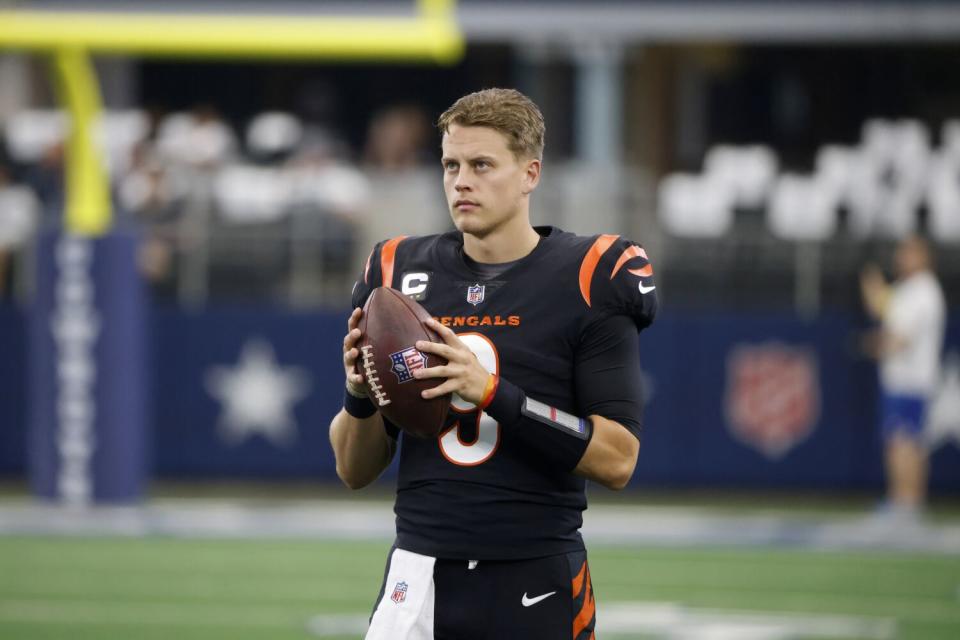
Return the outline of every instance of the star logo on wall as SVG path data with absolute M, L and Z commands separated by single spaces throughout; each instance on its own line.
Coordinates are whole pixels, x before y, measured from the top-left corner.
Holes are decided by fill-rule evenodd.
M 254 338 L 244 343 L 237 363 L 233 367 L 221 366 L 210 367 L 205 377 L 205 385 L 208 392 L 221 403 L 222 409 L 217 426 L 221 436 L 228 444 L 237 445 L 256 435 L 260 435 L 278 447 L 289 447 L 296 441 L 298 434 L 292 406 L 308 395 L 311 386 L 309 373 L 300 367 L 283 367 L 278 364 L 272 344 L 262 339 Z
M 942 371 L 941 383 L 930 404 L 925 429 L 925 439 L 928 446 L 931 451 L 951 442 L 960 448 L 960 355 L 956 352 L 951 352 Z

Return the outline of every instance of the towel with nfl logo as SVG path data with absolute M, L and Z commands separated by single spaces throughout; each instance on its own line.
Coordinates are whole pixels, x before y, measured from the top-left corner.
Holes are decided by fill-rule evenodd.
M 375 611 L 365 640 L 434 640 L 434 590 L 433 575 L 435 558 L 395 548 L 391 557 L 390 566 L 384 587 L 384 593 Z

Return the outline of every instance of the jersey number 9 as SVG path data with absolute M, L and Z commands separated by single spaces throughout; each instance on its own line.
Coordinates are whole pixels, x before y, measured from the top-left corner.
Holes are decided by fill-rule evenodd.
M 487 461 L 495 452 L 500 442 L 500 426 L 493 418 L 478 409 L 475 404 L 464 400 L 458 395 L 454 394 L 450 406 L 458 420 L 439 436 L 439 445 L 443 454 L 450 462 L 462 466 L 475 466 Z M 492 374 L 499 375 L 499 356 L 495 346 L 489 338 L 479 333 L 470 332 L 457 335 L 466 344 L 477 357 L 480 363 Z M 469 420 L 477 421 L 476 438 L 471 442 L 465 442 L 461 437 L 461 424 Z

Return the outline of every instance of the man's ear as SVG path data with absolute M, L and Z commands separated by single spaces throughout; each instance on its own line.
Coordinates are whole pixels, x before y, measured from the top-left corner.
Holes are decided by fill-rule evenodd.
M 532 159 L 527 161 L 524 175 L 522 193 L 527 196 L 535 190 L 539 183 L 541 171 L 541 161 L 538 159 Z

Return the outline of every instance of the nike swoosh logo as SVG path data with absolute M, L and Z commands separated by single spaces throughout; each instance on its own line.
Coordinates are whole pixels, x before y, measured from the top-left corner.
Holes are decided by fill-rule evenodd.
M 654 286 L 646 287 L 642 283 L 638 284 L 639 290 L 642 294 L 646 294 L 656 289 L 656 288 L 655 284 Z
M 525 607 L 529 607 L 538 603 L 548 598 L 556 593 L 556 591 L 546 593 L 532 598 L 528 598 L 526 591 L 523 595 L 521 603 Z

